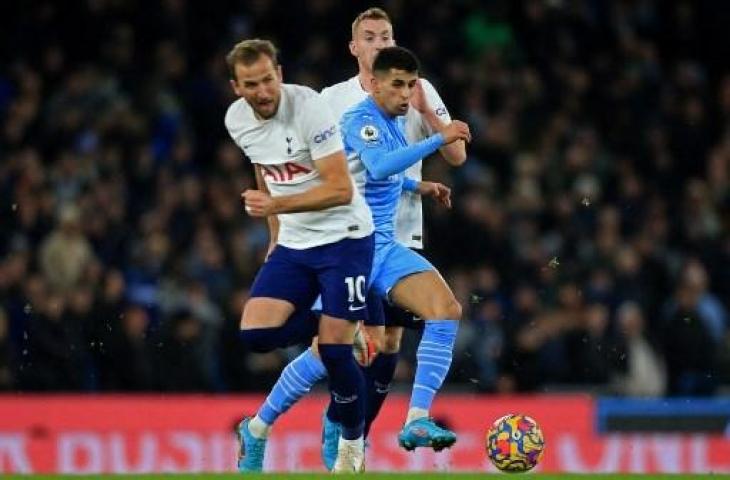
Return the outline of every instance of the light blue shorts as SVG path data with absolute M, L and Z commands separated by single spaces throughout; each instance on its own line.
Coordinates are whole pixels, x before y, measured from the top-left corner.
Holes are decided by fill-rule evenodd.
M 435 267 L 427 260 L 422 256 L 414 251 L 396 242 L 380 244 L 376 242 L 371 275 L 371 287 L 377 295 L 383 298 L 388 298 L 391 289 L 402 279 L 410 275 L 426 271 L 436 271 Z

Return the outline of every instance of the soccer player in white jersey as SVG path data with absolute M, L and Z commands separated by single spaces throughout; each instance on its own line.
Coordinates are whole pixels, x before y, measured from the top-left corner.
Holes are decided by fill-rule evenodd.
M 367 97 L 372 83 L 372 62 L 381 49 L 395 45 L 392 25 L 387 13 L 379 8 L 370 8 L 357 16 L 352 25 L 352 39 L 349 45 L 350 52 L 358 61 L 358 74 L 345 81 L 324 89 L 321 95 L 330 106 L 337 119 L 347 110 Z M 414 322 L 412 315 L 395 307 L 386 306 L 387 311 L 385 333 L 381 326 L 365 326 L 366 330 L 379 352 L 366 371 L 369 397 L 365 428 L 367 432 L 388 393 L 395 369 L 404 326 L 411 328 L 422 328 L 423 322 Z M 269 427 L 319 380 L 324 377 L 325 371 L 312 349 L 308 349 L 289 364 L 254 418 Z M 431 83 L 422 78 L 404 120 L 408 142 L 417 142 L 444 128 L 451 120 L 445 105 Z M 423 222 L 421 196 L 430 195 L 447 204 L 450 200 L 448 188 L 438 183 L 420 182 L 416 192 L 404 191 L 401 197 L 396 224 L 396 233 L 399 241 L 408 247 L 421 249 L 423 245 Z M 324 417 L 323 460 L 327 469 L 332 469 L 336 456 L 340 429 L 339 422 L 333 422 L 331 418 L 337 412 L 330 408 Z M 439 153 L 450 165 L 459 166 L 466 160 L 465 145 L 462 140 L 440 147 Z M 421 161 L 406 170 L 407 177 L 417 180 L 421 180 Z M 370 320 L 377 324 L 375 308 L 370 308 Z M 258 471 L 263 467 L 263 452 L 258 460 Z
M 319 95 L 307 87 L 282 83 L 282 74 L 274 45 L 268 41 L 255 39 L 238 42 L 227 56 L 233 90 L 240 98 L 229 107 L 225 117 L 225 124 L 231 136 L 255 166 L 257 189 L 245 191 L 242 196 L 248 215 L 268 219 L 272 245 L 266 261 L 257 274 L 241 318 L 241 339 L 257 351 L 264 351 L 301 341 L 301 331 L 312 333 L 312 325 L 317 323 L 309 309 L 321 293 L 321 316 L 318 323 L 318 346 L 321 359 L 329 377 L 331 394 L 343 424 L 336 471 L 362 471 L 365 387 L 363 374 L 351 353 L 357 322 L 365 318 L 365 294 L 373 256 L 373 223 L 370 211 L 349 174 L 336 121 Z M 263 447 L 257 437 L 265 427 L 246 417 L 238 427 L 240 443 L 239 470 L 247 470 L 247 457 Z

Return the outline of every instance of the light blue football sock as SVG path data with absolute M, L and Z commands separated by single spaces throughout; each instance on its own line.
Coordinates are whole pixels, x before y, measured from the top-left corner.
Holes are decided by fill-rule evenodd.
M 417 408 L 429 411 L 432 404 L 434 397 L 442 385 L 448 373 L 452 361 L 453 349 L 458 329 L 459 322 L 455 320 L 426 320 L 425 327 L 417 352 L 417 366 L 410 404 L 410 408 Z
M 310 347 L 302 353 L 285 367 L 276 383 L 257 413 L 258 417 L 271 426 L 277 419 L 281 415 L 294 405 L 297 401 L 310 391 L 311 387 L 326 376 L 326 370 L 321 360 L 312 352 Z

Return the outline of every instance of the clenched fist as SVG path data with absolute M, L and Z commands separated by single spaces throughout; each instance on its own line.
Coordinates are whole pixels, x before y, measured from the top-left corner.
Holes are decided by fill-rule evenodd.
M 241 200 L 244 204 L 245 210 L 251 217 L 266 217 L 274 213 L 275 202 L 270 195 L 259 190 L 246 190 L 241 195 Z

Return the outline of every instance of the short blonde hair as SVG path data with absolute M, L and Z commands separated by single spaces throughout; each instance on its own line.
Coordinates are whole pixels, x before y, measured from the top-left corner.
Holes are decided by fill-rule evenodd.
M 278 65 L 277 56 L 278 52 L 274 44 L 270 40 L 256 39 L 247 39 L 236 44 L 226 56 L 226 61 L 228 66 L 231 79 L 236 80 L 235 71 L 235 65 L 240 63 L 244 65 L 250 65 L 258 60 L 262 54 L 269 57 L 274 65 Z
M 361 22 L 368 19 L 375 20 L 384 20 L 391 24 L 393 23 L 390 18 L 386 12 L 382 9 L 377 7 L 371 7 L 358 15 L 355 19 L 352 24 L 352 36 L 354 40 L 356 31 Z

